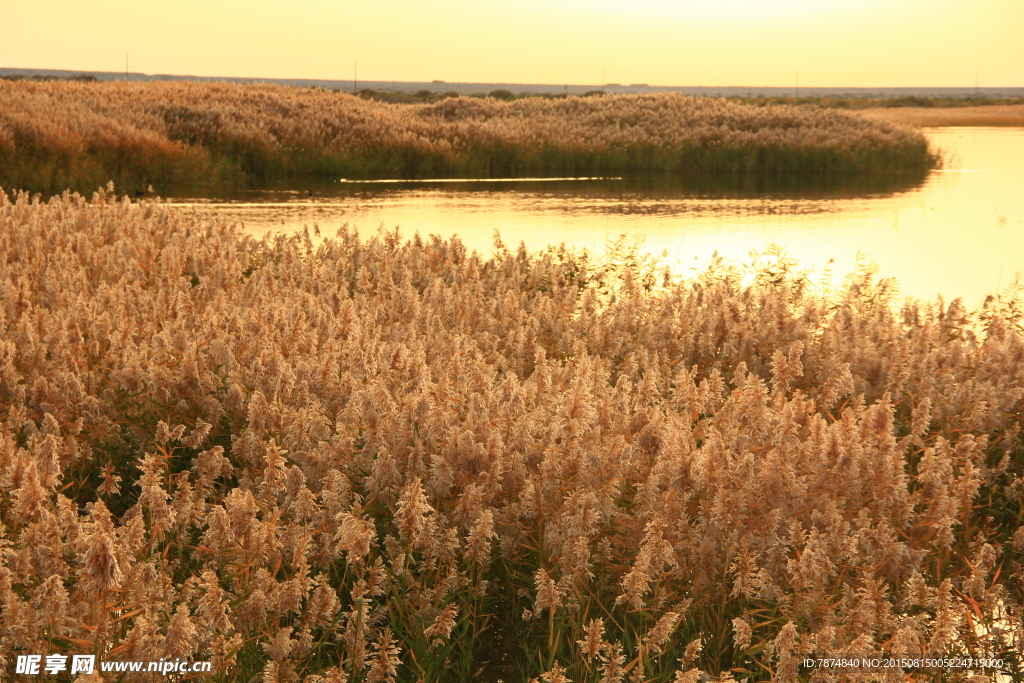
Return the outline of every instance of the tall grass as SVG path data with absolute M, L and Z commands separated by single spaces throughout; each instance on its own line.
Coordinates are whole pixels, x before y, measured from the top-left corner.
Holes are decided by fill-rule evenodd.
M 95 653 L 103 660 L 213 659 L 215 681 L 571 681 L 837 680 L 798 664 L 806 657 L 876 654 L 995 656 L 1020 677 L 1021 625 L 1024 351 L 1020 300 L 997 296 L 970 312 L 958 301 L 893 305 L 891 283 L 860 271 L 829 295 L 819 293 L 782 259 L 746 274 L 718 266 L 688 281 L 675 281 L 627 250 L 605 263 L 560 248 L 533 255 L 497 244 L 489 261 L 453 241 L 382 233 L 367 240 L 343 228 L 335 239 L 243 238 L 233 226 L 100 191 L 90 200 L 68 193 L 45 202 L 0 196 L 0 677 L 10 681 L 17 654 Z M 965 670 L 861 672 L 845 680 L 966 681 Z
M 820 176 L 924 171 L 935 163 L 924 138 L 912 129 L 868 120 L 837 110 L 783 106 L 755 107 L 717 100 L 670 95 L 629 95 L 551 100 L 535 98 L 506 102 L 495 99 L 453 98 L 430 104 L 402 105 L 371 101 L 346 94 L 276 86 L 184 83 L 96 83 L 0 81 L 0 185 L 44 192 L 91 188 L 112 179 L 128 188 L 188 182 L 224 181 L 242 183 L 278 178 L 327 177 L 370 178 L 483 177 L 717 173 L 744 176 Z
M 1024 127 L 1024 103 L 1014 105 L 985 105 L 942 108 L 921 108 L 917 107 L 864 109 L 859 112 L 863 115 L 878 120 L 883 120 L 895 123 L 925 127 L 1001 126 L 1012 127 Z

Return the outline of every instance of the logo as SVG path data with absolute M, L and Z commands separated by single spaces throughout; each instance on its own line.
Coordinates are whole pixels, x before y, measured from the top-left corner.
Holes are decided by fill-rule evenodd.
M 25 675 L 53 675 L 65 672 L 72 674 L 92 674 L 97 668 L 97 657 L 93 655 L 71 655 L 52 654 L 45 655 L 17 655 L 15 673 Z M 103 672 L 135 672 L 158 673 L 164 676 L 175 673 L 210 673 L 212 668 L 212 661 L 188 661 L 179 659 L 172 660 L 144 661 L 101 661 L 98 668 Z
M 54 654 L 45 656 L 45 664 L 42 655 L 17 655 L 15 673 L 19 674 L 36 675 L 43 673 L 52 675 L 63 672 L 69 671 L 69 659 L 67 655 Z M 71 655 L 70 660 L 70 674 L 93 674 L 95 666 L 95 655 Z

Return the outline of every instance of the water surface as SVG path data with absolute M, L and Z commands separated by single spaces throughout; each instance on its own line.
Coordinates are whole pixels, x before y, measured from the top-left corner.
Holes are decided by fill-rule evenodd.
M 858 258 L 878 264 L 880 275 L 897 278 L 902 293 L 923 299 L 962 297 L 969 306 L 1008 284 L 1024 267 L 1024 128 L 951 128 L 924 130 L 946 159 L 944 167 L 923 178 L 860 180 L 812 184 L 788 181 L 736 183 L 722 178 L 581 179 L 462 182 L 333 182 L 288 189 L 272 188 L 218 197 L 178 197 L 171 202 L 240 220 L 249 234 L 319 228 L 324 235 L 333 235 L 343 223 L 367 236 L 397 227 L 403 236 L 438 234 L 445 238 L 457 235 L 471 248 L 490 256 L 496 231 L 512 248 L 523 242 L 531 252 L 559 242 L 599 254 L 620 236 L 642 241 L 642 251 L 664 258 L 679 273 L 703 268 L 715 253 L 737 263 L 749 262 L 751 250 L 762 251 L 774 243 L 814 273 L 831 270 L 834 283 L 857 266 Z

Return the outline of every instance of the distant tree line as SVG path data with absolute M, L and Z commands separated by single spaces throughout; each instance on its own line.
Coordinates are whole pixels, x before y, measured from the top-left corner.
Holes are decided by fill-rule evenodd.
M 412 93 L 408 93 L 401 91 L 386 91 L 364 88 L 354 93 L 362 98 L 391 103 L 408 103 L 412 104 L 438 101 L 451 98 L 468 97 L 479 99 L 483 99 L 488 97 L 503 101 L 511 101 L 528 98 L 559 99 L 564 99 L 570 95 L 558 93 L 536 93 L 528 91 L 516 93 L 506 89 L 496 89 L 486 93 L 462 93 L 452 90 L 440 92 L 427 89 L 422 89 Z M 599 90 L 586 91 L 582 96 L 587 97 L 604 95 L 605 91 Z M 336 88 L 333 92 L 348 92 Z
M 11 81 L 20 81 L 24 80 L 37 81 L 74 81 L 86 83 L 95 82 L 99 80 L 94 76 L 87 74 L 79 74 L 67 77 L 62 77 L 51 75 L 34 75 L 30 77 L 18 74 L 0 76 L 0 79 Z
M 1024 97 L 992 97 L 984 95 L 954 96 L 925 96 L 909 95 L 894 97 L 871 95 L 821 96 L 777 96 L 753 95 L 745 97 L 729 96 L 708 96 L 738 103 L 764 106 L 784 104 L 814 105 L 826 108 L 853 109 L 912 107 L 922 108 L 964 107 L 986 105 L 1015 105 L 1024 104 Z M 528 98 L 563 99 L 578 94 L 518 92 L 503 88 L 484 93 L 461 93 L 453 90 L 441 91 L 421 89 L 411 93 L 400 91 L 378 90 L 365 88 L 355 92 L 359 97 L 383 102 L 416 104 L 434 102 L 450 98 L 467 97 L 481 99 L 489 97 L 503 101 L 511 101 Z M 583 97 L 601 96 L 609 93 L 599 89 L 584 92 Z M 352 91 L 335 90 L 335 92 L 348 92 Z

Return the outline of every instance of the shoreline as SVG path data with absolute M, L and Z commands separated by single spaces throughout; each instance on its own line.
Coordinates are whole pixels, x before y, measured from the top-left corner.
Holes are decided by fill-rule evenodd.
M 967 107 L 910 107 L 876 108 L 852 110 L 866 118 L 919 127 L 1024 127 L 1024 105 L 986 105 Z

